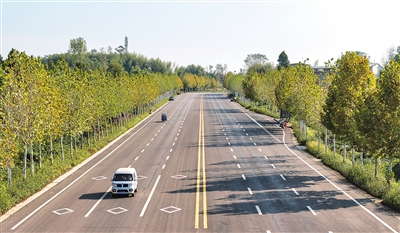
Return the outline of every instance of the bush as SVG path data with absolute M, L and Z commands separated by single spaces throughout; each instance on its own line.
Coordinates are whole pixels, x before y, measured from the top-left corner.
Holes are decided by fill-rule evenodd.
M 393 183 L 395 184 L 392 184 L 389 190 L 384 194 L 383 203 L 388 206 L 392 208 L 397 211 L 400 211 L 400 185 L 397 183 Z

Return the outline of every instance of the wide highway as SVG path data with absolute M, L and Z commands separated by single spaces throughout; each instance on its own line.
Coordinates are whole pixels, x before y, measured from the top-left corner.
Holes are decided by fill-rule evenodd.
M 2 216 L 0 232 L 262 232 L 266 233 L 287 232 L 400 232 L 400 221 L 397 214 L 382 206 L 374 199 L 349 183 L 335 172 L 327 168 L 318 160 L 307 154 L 296 145 L 290 129 L 282 130 L 272 118 L 252 112 L 231 101 L 223 93 L 187 93 L 178 96 L 157 110 L 135 127 L 110 144 L 74 170 L 56 181 L 40 195 L 7 216 Z M 112 197 L 110 179 L 119 167 L 134 167 L 138 174 L 138 190 L 133 197 Z M 161 113 L 167 114 L 169 121 L 161 121 Z

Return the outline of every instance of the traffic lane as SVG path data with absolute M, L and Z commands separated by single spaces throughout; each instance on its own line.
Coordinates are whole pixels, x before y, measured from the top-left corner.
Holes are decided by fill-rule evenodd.
M 179 126 L 180 131 L 172 131 L 170 135 L 175 135 L 179 132 L 179 134 L 172 150 L 166 158 L 162 165 L 162 170 L 160 180 L 145 212 L 137 221 L 137 231 L 144 232 L 161 232 L 165 231 L 180 232 L 190 232 L 194 230 L 195 202 L 195 181 L 196 183 L 197 166 L 199 123 L 198 99 L 197 96 L 191 105 L 190 111 L 188 111 L 186 116 Z
M 147 202 L 156 183 L 161 184 L 163 183 L 162 179 L 158 180 L 158 176 L 162 176 L 166 164 L 171 156 L 171 152 L 173 151 L 174 145 L 179 137 L 179 131 L 181 131 L 181 127 L 179 120 L 175 118 L 171 118 L 163 125 L 163 129 L 159 134 L 160 142 L 151 144 L 148 149 L 146 149 L 138 160 L 135 160 L 134 166 L 137 170 L 139 178 L 138 187 L 138 191 L 135 195 L 134 199 L 135 203 L 131 202 L 125 203 L 127 201 L 121 197 L 121 199 L 117 198 L 109 202 L 102 202 L 94 213 L 106 210 L 109 212 L 115 209 L 119 202 L 121 202 L 120 206 L 125 206 L 126 212 L 129 211 L 129 213 L 125 213 L 125 209 L 120 212 L 118 208 L 116 215 L 124 215 L 128 214 L 131 216 L 137 216 L 134 220 L 130 220 L 128 224 L 124 222 L 119 222 L 124 220 L 124 218 L 112 220 L 103 220 L 100 218 L 93 221 L 98 221 L 98 226 L 109 226 L 107 227 L 115 226 L 116 228 L 121 225 L 128 226 L 135 230 L 140 229 L 139 225 L 143 218 L 139 217 L 143 212 L 143 217 L 148 210 L 143 203 Z M 154 197 L 151 197 L 150 204 L 154 201 Z M 113 221 L 113 224 L 107 224 L 107 221 Z M 184 117 L 180 121 L 184 123 Z M 156 193 L 158 189 L 158 184 L 156 188 Z M 151 217 L 152 221 L 155 217 Z M 173 134 L 174 131 L 178 133 Z M 103 216 L 100 213 L 99 216 Z M 136 203 L 141 203 L 137 205 Z
M 43 193 L 38 197 L 33 200 L 28 204 L 19 210 L 4 221 L 3 220 L 2 225 L 6 229 L 14 226 L 27 216 L 31 214 L 37 209 L 41 207 L 47 201 L 52 201 L 53 197 L 58 193 L 75 180 L 85 173 L 88 169 L 96 164 L 112 153 L 112 151 L 119 147 L 126 140 L 133 135 L 139 130 L 150 122 L 152 118 L 147 118 L 135 127 L 125 133 L 111 143 L 93 156 L 81 164 L 86 167 L 82 168 L 79 165 L 68 173 L 66 177 L 64 176 L 61 177 L 52 182 L 52 186 L 48 191 Z
M 365 215 L 370 216 L 365 218 L 368 222 L 366 226 L 367 231 L 370 222 L 380 226 L 385 233 L 390 227 L 400 232 L 400 217 L 398 212 L 394 211 L 380 203 L 379 199 L 372 196 L 350 183 L 337 172 L 324 165 L 320 159 L 317 159 L 303 150 L 299 149 L 293 142 L 294 138 L 293 134 L 289 132 L 285 136 L 288 148 L 295 153 L 304 164 L 306 163 L 311 165 L 319 173 L 317 174 L 324 177 L 328 180 L 327 188 L 345 194 L 343 198 L 352 201 L 349 203 L 354 203 Z M 336 214 L 332 218 L 341 216 Z M 346 213 L 349 211 L 343 211 L 340 213 Z M 342 209 L 346 210 L 349 208 L 342 208 Z M 336 224 L 336 226 L 341 226 L 340 224 Z M 372 217 L 371 221 L 367 220 Z M 387 223 L 389 227 L 385 226 Z
M 209 209 L 208 213 L 210 217 L 209 229 L 212 231 L 233 232 L 249 232 L 260 231 L 265 232 L 268 228 L 268 220 L 261 217 L 257 209 L 258 203 L 249 189 L 245 178 L 242 173 L 237 159 L 241 155 L 235 155 L 238 148 L 243 148 L 241 153 L 247 154 L 249 152 L 245 145 L 252 145 L 249 140 L 245 140 L 244 134 L 231 115 L 228 110 L 223 107 L 217 99 L 211 105 L 215 110 L 213 114 L 210 110 L 205 118 L 207 127 L 205 137 L 210 139 L 206 140 L 207 175 L 207 192 Z M 229 144 L 232 138 L 236 143 Z
M 296 206 L 296 205 L 295 204 L 295 206 Z M 311 229 L 312 229 L 312 228 L 311 227 Z
M 74 178 L 78 176 L 79 174 L 79 169 L 78 171 L 69 177 L 68 176 L 68 180 L 71 180 L 72 180 L 73 183 Z M 75 208 L 68 208 L 64 207 L 61 209 L 65 209 L 67 210 L 64 214 L 72 212 L 76 212 Z M 135 131 L 133 132 L 128 132 L 125 136 L 125 137 L 129 137 L 138 132 L 139 131 Z M 95 194 L 99 194 L 102 192 L 95 192 L 92 190 L 87 191 L 89 192 L 84 192 L 87 193 Z M 51 225 L 52 222 L 51 221 L 49 222 L 42 225 L 47 227 L 47 226 Z M 54 207 L 49 206 L 49 209 L 57 210 L 59 209 Z M 136 130 L 136 128 L 142 129 L 143 126 L 139 124 L 138 127 L 135 127 Z M 116 169 L 112 169 L 114 170 L 108 172 L 111 176 L 115 170 Z M 109 150 L 117 148 L 115 146 L 111 146 Z M 123 155 L 124 160 L 126 160 L 128 156 Z M 88 185 L 80 185 L 80 187 L 88 187 Z M 145 123 L 142 125 L 147 125 L 149 122 L 149 121 Z M 108 168 L 110 166 L 106 165 L 104 167 Z M 82 205 L 83 204 L 79 203 L 79 206 L 82 207 Z M 69 203 L 69 207 L 70 205 L 75 202 L 73 202 Z M 94 159 L 92 163 L 97 162 Z M 75 198 L 77 195 L 77 194 L 74 194 Z M 90 186 L 91 185 L 89 181 L 89 188 Z M 86 169 L 82 169 L 83 172 Z M 59 188 L 63 186 L 58 186 Z M 129 152 L 130 154 L 130 150 L 128 150 Z M 80 196 L 79 193 L 78 194 L 78 196 Z M 73 195 L 69 195 L 67 196 L 71 196 Z M 48 218 L 49 220 L 52 218 Z M 68 181 L 67 180 L 67 185 L 68 183 Z M 123 139 L 125 138 L 123 137 L 122 137 Z M 120 149 L 123 150 L 123 149 L 124 148 Z M 130 160 L 130 158 L 127 159 Z M 65 198 L 62 199 L 65 200 Z M 37 224 L 34 225 L 37 226 Z M 29 226 L 28 229 L 30 229 Z M 124 153 L 119 153 L 122 154 Z M 32 211 L 27 211 L 30 212 Z

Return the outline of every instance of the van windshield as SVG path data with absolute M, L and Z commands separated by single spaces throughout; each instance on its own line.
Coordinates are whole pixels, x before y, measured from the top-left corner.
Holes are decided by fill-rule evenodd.
M 132 174 L 115 174 L 113 180 L 114 181 L 132 181 L 133 179 L 133 178 Z

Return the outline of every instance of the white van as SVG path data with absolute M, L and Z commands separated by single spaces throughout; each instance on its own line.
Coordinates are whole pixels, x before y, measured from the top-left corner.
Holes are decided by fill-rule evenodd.
M 117 194 L 124 195 L 130 195 L 134 196 L 134 192 L 137 192 L 138 185 L 137 176 L 136 170 L 133 168 L 119 168 L 115 173 L 112 179 L 111 178 L 112 184 L 112 195 L 114 198 Z

